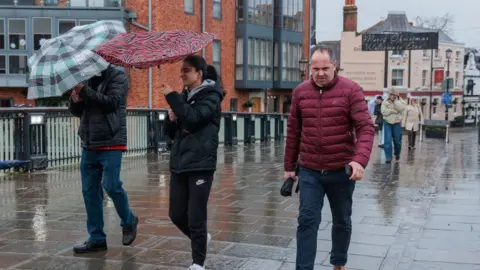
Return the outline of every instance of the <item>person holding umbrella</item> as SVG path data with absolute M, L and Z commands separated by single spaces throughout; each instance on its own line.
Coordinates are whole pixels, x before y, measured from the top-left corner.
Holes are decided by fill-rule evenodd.
M 137 235 L 138 218 L 131 211 L 126 193 L 122 186 L 120 178 L 120 173 L 122 162 L 122 152 L 126 151 L 127 139 L 126 110 L 126 101 L 128 89 L 127 79 L 124 73 L 110 66 L 98 76 L 92 78 L 84 84 L 80 83 L 72 91 L 69 107 L 69 111 L 75 116 L 80 118 L 79 135 L 82 141 L 81 175 L 82 183 L 82 191 L 87 214 L 87 229 L 90 237 L 84 244 L 74 247 L 74 253 L 85 253 L 97 251 L 102 251 L 107 249 L 106 235 L 103 230 L 104 223 L 103 218 L 103 187 L 113 202 L 117 212 L 120 217 L 123 234 L 122 243 L 127 246 L 133 243 Z
M 162 92 L 171 108 L 168 112 L 168 116 L 165 126 L 168 135 L 173 141 L 170 158 L 170 168 L 171 172 L 169 216 L 172 221 L 191 241 L 193 263 L 189 269 L 193 270 L 203 270 L 206 257 L 207 245 L 212 236 L 207 233 L 207 205 L 217 163 L 217 150 L 219 142 L 219 133 L 221 117 L 221 103 L 223 95 L 218 83 L 208 78 L 212 76 L 207 74 L 207 65 L 205 59 L 197 55 L 193 55 L 185 58 L 181 70 L 181 77 L 185 88 L 181 94 L 175 91 L 166 84 L 162 84 Z

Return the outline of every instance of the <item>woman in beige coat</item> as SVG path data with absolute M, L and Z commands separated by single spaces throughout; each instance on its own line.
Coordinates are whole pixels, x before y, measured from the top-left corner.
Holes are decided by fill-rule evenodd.
M 410 104 L 407 107 L 404 112 L 403 125 L 408 132 L 408 139 L 409 149 L 415 149 L 416 132 L 419 131 L 420 127 L 424 120 L 422 110 L 418 104 L 416 98 L 412 97 L 410 100 Z

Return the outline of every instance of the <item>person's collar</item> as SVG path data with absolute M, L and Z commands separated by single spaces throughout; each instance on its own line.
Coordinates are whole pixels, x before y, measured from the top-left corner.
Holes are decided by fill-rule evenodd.
M 339 76 L 336 74 L 335 74 L 333 79 L 327 84 L 326 85 L 321 87 L 316 84 L 312 76 L 311 80 L 310 78 L 312 85 L 316 88 L 314 89 L 321 90 L 328 90 L 332 88 L 337 84 L 339 80 Z

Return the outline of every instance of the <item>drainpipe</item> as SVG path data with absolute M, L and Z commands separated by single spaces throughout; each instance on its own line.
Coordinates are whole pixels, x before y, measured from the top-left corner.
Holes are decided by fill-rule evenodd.
M 149 104 L 149 106 L 150 110 L 153 106 L 153 94 L 152 83 L 153 85 L 152 78 L 152 70 L 151 66 L 148 70 L 148 78 Z M 152 30 L 152 0 L 148 0 L 148 26 L 149 30 L 147 31 L 151 32 Z
M 137 16 L 135 11 L 127 10 L 126 11 L 128 15 L 128 19 L 130 20 L 131 24 L 139 28 L 147 31 L 150 32 L 152 31 L 152 0 L 148 0 L 148 26 L 141 24 L 136 21 Z M 152 86 L 152 68 L 148 68 L 148 87 L 149 103 L 148 108 L 152 108 L 153 91 Z
M 202 33 L 206 32 L 205 22 L 206 12 L 206 5 L 205 0 L 201 0 L 201 29 Z M 205 48 L 203 48 L 202 51 L 202 57 L 206 58 L 205 57 Z M 152 0 L 148 0 L 150 1 Z

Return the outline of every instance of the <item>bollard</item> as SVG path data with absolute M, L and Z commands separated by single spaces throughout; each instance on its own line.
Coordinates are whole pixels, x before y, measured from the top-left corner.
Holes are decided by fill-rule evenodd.
M 233 115 L 229 114 L 226 114 L 225 117 L 225 131 L 224 129 L 225 135 L 225 140 L 224 144 L 227 146 L 232 146 L 233 144 L 234 139 L 233 130 Z
M 277 116 L 275 118 L 275 140 L 277 141 L 281 139 L 280 126 L 281 128 L 281 117 Z
M 237 145 L 238 143 L 238 138 L 237 134 L 238 130 L 237 125 L 238 125 L 237 118 L 237 114 L 232 114 L 232 123 L 231 127 L 232 141 L 232 145 Z
M 262 115 L 261 117 L 261 121 L 260 140 L 263 142 L 267 141 L 267 125 L 268 127 L 267 117 L 266 115 Z
M 271 130 L 271 120 L 272 120 L 270 115 L 267 115 L 266 120 L 266 137 L 267 141 L 271 141 L 273 138 L 273 134 L 271 134 L 275 131 Z

